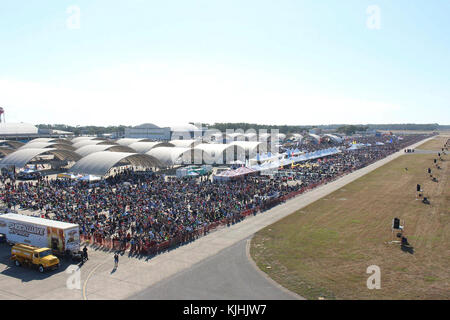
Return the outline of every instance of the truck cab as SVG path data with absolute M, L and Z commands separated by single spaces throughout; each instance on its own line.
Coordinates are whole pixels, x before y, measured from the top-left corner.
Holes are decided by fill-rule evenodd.
M 33 266 L 38 268 L 39 272 L 43 273 L 46 270 L 51 269 L 55 269 L 59 268 L 60 261 L 56 256 L 52 255 L 51 249 L 47 248 L 40 248 L 29 245 L 23 244 L 17 244 L 12 247 L 11 252 L 11 258 L 15 263 L 16 266 L 25 265 Z

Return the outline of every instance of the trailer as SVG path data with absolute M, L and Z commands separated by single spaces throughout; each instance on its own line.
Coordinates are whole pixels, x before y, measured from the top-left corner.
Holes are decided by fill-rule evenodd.
M 68 256 L 79 259 L 80 255 L 80 242 L 79 225 L 47 219 L 12 213 L 0 215 L 0 234 L 4 234 L 8 243 L 11 244 L 21 243 L 41 248 L 46 247 L 51 249 L 54 254 L 61 256 Z

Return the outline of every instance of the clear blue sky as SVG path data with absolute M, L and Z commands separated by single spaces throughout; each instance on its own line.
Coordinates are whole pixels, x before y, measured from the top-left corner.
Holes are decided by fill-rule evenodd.
M 0 1 L 0 104 L 6 111 L 6 121 L 15 122 L 114 125 L 119 124 L 134 125 L 146 122 L 161 124 L 192 122 L 253 122 L 271 124 L 390 123 L 431 123 L 450 124 L 450 0 L 420 1 L 392 0 L 279 0 L 242 0 L 92 1 L 88 0 L 56 1 Z M 366 10 L 372 5 L 379 7 L 379 29 L 369 29 L 367 22 L 373 15 Z M 79 8 L 79 28 L 73 29 L 76 11 L 67 11 L 71 5 Z

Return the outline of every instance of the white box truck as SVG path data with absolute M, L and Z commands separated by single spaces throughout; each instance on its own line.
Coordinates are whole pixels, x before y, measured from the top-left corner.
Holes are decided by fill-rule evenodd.
M 72 257 L 78 257 L 80 253 L 80 246 L 79 225 L 47 219 L 12 213 L 0 215 L 0 234 L 4 234 L 7 242 L 12 244 L 21 243 L 35 246 L 40 248 L 44 247 L 51 248 L 54 253 L 60 255 L 68 255 Z

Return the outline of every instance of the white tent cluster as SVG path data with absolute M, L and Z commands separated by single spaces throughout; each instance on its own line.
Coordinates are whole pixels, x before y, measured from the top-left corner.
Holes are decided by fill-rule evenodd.
M 0 155 L 4 156 L 0 163 L 0 167 L 6 167 L 23 168 L 34 160 L 37 160 L 44 156 L 50 161 L 60 161 L 69 167 L 68 173 L 101 176 L 105 176 L 111 168 L 120 165 L 129 165 L 146 168 L 168 168 L 176 165 L 199 164 L 221 164 L 239 160 L 244 162 L 246 154 L 253 154 L 261 143 L 244 141 L 227 144 L 215 143 L 204 143 L 200 140 L 175 140 L 167 142 L 153 141 L 146 139 L 123 138 L 115 141 L 96 137 L 78 137 L 71 140 L 61 139 L 47 139 L 41 138 L 32 140 L 25 144 L 20 143 L 8 145 L 6 139 L 0 145 Z
M 0 163 L 0 167 L 9 167 L 22 168 L 31 162 L 45 156 L 53 161 L 62 161 L 69 168 L 69 173 L 101 176 L 105 176 L 111 168 L 121 165 L 129 165 L 146 168 L 168 168 L 178 165 L 205 164 L 222 164 L 245 163 L 249 159 L 253 159 L 268 152 L 268 146 L 274 137 L 269 134 L 245 133 L 233 133 L 225 134 L 217 132 L 197 139 L 173 140 L 164 142 L 151 140 L 146 138 L 124 138 L 116 140 L 96 137 L 82 136 L 71 139 L 51 138 L 40 138 L 34 139 L 25 144 L 15 141 L 0 140 L 0 156 L 4 156 Z M 320 143 L 321 136 L 310 134 L 303 136 L 299 134 L 292 134 L 287 137 L 285 134 L 277 134 L 274 141 L 282 141 L 287 139 L 301 144 L 304 139 L 311 139 Z M 325 135 L 337 143 L 343 140 L 339 137 L 332 135 Z
M 106 175 L 110 169 L 117 165 L 126 164 L 138 167 L 151 168 L 160 168 L 165 166 L 159 160 L 143 152 L 138 152 L 137 149 L 131 148 L 127 145 L 139 142 L 142 140 L 137 138 L 136 141 L 115 141 L 92 137 L 78 137 L 71 140 L 61 139 L 48 139 L 40 138 L 32 140 L 25 144 L 12 144 L 12 147 L 1 146 L 6 144 L 7 140 L 0 144 L 0 152 L 4 157 L 0 162 L 0 167 L 24 168 L 30 162 L 44 156 L 50 161 L 61 161 L 70 166 L 69 172 L 75 174 L 102 176 Z

